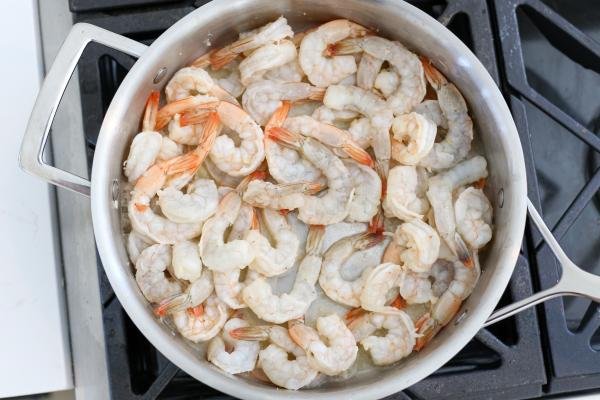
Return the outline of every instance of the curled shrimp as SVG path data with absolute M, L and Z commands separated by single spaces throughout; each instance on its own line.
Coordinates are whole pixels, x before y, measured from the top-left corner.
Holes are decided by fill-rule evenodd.
M 435 125 L 444 130 L 448 130 L 448 122 L 439 104 L 438 100 L 433 100 L 425 100 L 414 107 L 413 111 L 423 116 L 433 122 Z
M 437 126 L 425 117 L 415 112 L 402 115 L 395 118 L 392 124 L 392 130 L 393 134 L 391 154 L 394 159 L 400 163 L 406 165 L 415 165 L 429 153 L 433 147 L 437 131 Z
M 408 112 L 425 97 L 426 85 L 423 70 L 424 68 L 417 56 L 398 42 L 375 36 L 368 36 L 361 38 L 352 38 L 344 40 L 335 44 L 329 48 L 329 54 L 350 54 L 363 51 L 368 54 L 374 57 L 388 62 L 400 77 L 400 82 L 395 92 L 388 97 L 387 102 L 388 107 L 393 110 L 395 115 L 403 114 Z
M 173 322 L 180 333 L 183 337 L 196 343 L 210 340 L 219 333 L 225 324 L 228 318 L 228 311 L 226 305 L 219 300 L 215 295 L 210 295 L 200 307 L 178 311 L 173 314 Z
M 309 364 L 320 372 L 332 376 L 337 375 L 349 368 L 356 359 L 358 348 L 352 332 L 347 328 L 343 320 L 336 314 L 332 314 L 327 316 L 319 317 L 316 322 L 316 329 L 303 324 L 298 320 L 290 321 L 289 328 L 290 337 L 306 352 Z
M 384 69 L 379 72 L 375 80 L 373 87 L 381 92 L 386 99 L 387 99 L 397 90 L 400 83 L 400 77 L 394 70 L 390 69 Z
M 236 188 L 245 177 L 235 177 L 230 175 L 225 172 L 220 170 L 208 157 L 204 162 L 203 166 L 205 167 L 207 173 L 215 182 L 218 186 L 223 187 Z
M 201 123 L 196 124 L 182 125 L 181 114 L 176 113 L 170 121 L 169 120 L 167 131 L 168 129 L 169 138 L 175 142 L 184 145 L 191 145 L 193 146 L 198 144 L 203 128 Z
M 224 242 L 225 231 L 234 223 L 239 213 L 242 202 L 240 195 L 235 191 L 231 191 L 222 199 L 218 206 L 216 213 L 209 219 L 205 222 L 199 244 L 201 258 L 204 263 L 209 269 L 219 272 L 224 272 L 243 268 L 251 263 L 256 253 L 248 241 L 241 239 L 237 239 L 227 243 Z
M 297 52 L 296 47 L 292 41 L 288 40 L 282 40 L 276 43 L 265 44 L 254 51 L 239 64 L 239 68 L 241 79 L 241 83 L 246 86 L 254 82 L 261 80 L 266 72 L 270 69 L 280 67 L 294 60 L 297 56 Z
M 437 260 L 439 255 L 440 239 L 435 229 L 420 219 L 416 218 L 404 223 L 399 226 L 394 234 L 394 241 L 403 248 L 400 254 L 400 258 L 404 265 L 416 272 L 427 273 L 431 270 L 433 263 Z
M 163 136 L 161 146 L 158 154 L 155 160 L 162 161 L 171 159 L 181 155 L 183 152 L 183 146 L 169 138 L 170 137 Z
M 177 71 L 165 87 L 165 95 L 169 103 L 189 97 L 197 94 L 210 96 L 222 100 L 237 104 L 237 100 L 233 96 L 216 84 L 209 74 L 203 68 L 186 67 Z
M 369 353 L 374 364 L 380 366 L 392 364 L 409 355 L 415 346 L 417 336 L 415 327 L 409 315 L 402 311 L 398 311 L 398 313 L 393 315 L 377 313 L 368 313 L 350 322 L 349 327 L 353 333 L 356 340 Z M 374 333 L 382 330 L 386 333 L 383 335 Z
M 137 259 L 135 279 L 144 296 L 149 302 L 156 303 L 180 293 L 182 289 L 180 283 L 170 279 L 165 275 L 165 271 L 171 264 L 171 249 L 169 245 L 161 244 L 155 244 L 143 250 Z
M 387 216 L 394 216 L 402 220 L 410 220 L 414 218 L 423 218 L 429 209 L 429 202 L 426 197 L 427 181 L 425 173 L 420 169 L 413 166 L 396 166 L 390 170 L 387 179 L 387 192 L 382 205 Z
M 305 75 L 299 63 L 297 58 L 285 64 L 280 66 L 269 70 L 265 73 L 264 78 L 267 80 L 285 82 L 301 82 Z
M 184 292 L 165 299 L 158 304 L 154 309 L 155 314 L 159 316 L 163 316 L 186 310 L 191 310 L 197 313 L 202 306 L 202 303 L 212 294 L 214 289 L 213 278 L 211 271 L 204 269 L 201 272 L 201 276 L 190 282 Z
M 350 204 L 347 220 L 351 222 L 355 221 L 360 222 L 369 222 L 377 214 L 382 193 L 382 183 L 380 177 L 373 169 L 360 164 L 351 160 L 344 160 L 344 164 L 347 168 L 354 185 L 355 189 L 354 195 Z
M 298 207 L 299 213 L 297 218 L 309 225 L 327 225 L 342 221 L 347 215 L 350 203 L 355 192 L 351 181 L 348 176 L 348 171 L 340 159 L 325 146 L 316 140 L 299 134 L 275 128 L 268 131 L 268 136 L 279 142 L 301 151 L 304 156 L 321 171 L 326 178 L 328 189 L 322 197 L 310 196 L 304 196 L 302 205 Z
M 445 137 L 440 143 L 435 143 L 432 149 L 428 155 L 420 161 L 420 165 L 433 170 L 437 170 L 446 169 L 452 167 L 465 158 L 470 150 L 473 137 L 473 124 L 471 119 L 468 114 L 468 109 L 465 101 L 459 90 L 451 83 L 436 69 L 428 62 L 424 61 L 423 64 L 427 79 L 436 92 L 439 106 L 447 122 L 447 132 Z
M 264 278 L 257 279 L 243 290 L 243 299 L 250 309 L 261 319 L 273 323 L 282 323 L 294 319 L 302 317 L 317 297 L 315 286 L 320 271 L 322 260 L 321 250 L 324 231 L 324 226 L 311 226 L 306 243 L 306 254 L 299 266 L 293 287 L 290 292 L 278 295 L 274 294 L 270 285 Z
M 191 241 L 182 241 L 173 245 L 172 254 L 172 266 L 174 275 L 179 279 L 186 280 L 192 282 L 200 278 L 202 274 L 202 267 L 203 267 L 198 250 L 197 244 Z
M 243 195 L 243 200 L 247 203 L 255 207 L 264 208 L 269 208 L 275 210 L 293 210 L 302 206 L 306 203 L 306 196 L 320 192 L 325 187 L 317 183 L 303 182 L 291 184 L 275 184 L 266 181 L 256 180 L 249 183 Z
M 387 176 L 391 154 L 391 145 L 389 132 L 393 119 L 393 114 L 387 105 L 385 101 L 372 92 L 355 86 L 337 85 L 332 85 L 327 88 L 323 101 L 326 106 L 338 110 L 348 110 L 357 112 L 368 117 L 372 130 L 371 145 L 379 165 L 380 172 L 383 176 Z
M 286 218 L 277 211 L 265 208 L 259 211 L 260 216 L 259 220 L 267 231 L 276 245 L 272 246 L 269 240 L 261 234 L 259 230 L 254 229 L 249 231 L 245 239 L 255 251 L 255 257 L 248 267 L 267 277 L 270 277 L 282 274 L 292 267 L 297 257 L 299 246 L 299 240 L 294 232 L 288 223 Z
M 370 146 L 373 137 L 375 133 L 374 128 L 371 123 L 370 119 L 365 117 L 361 117 L 353 120 L 348 128 L 348 131 L 353 140 L 362 148 L 366 148 Z
M 207 350 L 207 359 L 215 365 L 226 372 L 232 374 L 236 374 L 251 371 L 255 368 L 256 361 L 260 350 L 260 343 L 253 341 L 238 340 L 230 336 L 230 331 L 238 328 L 250 326 L 245 320 L 238 318 L 233 318 L 226 322 L 223 328 L 222 334 L 214 337 L 209 343 Z
M 373 267 L 368 267 L 364 269 L 360 277 L 352 281 L 345 280 L 341 273 L 341 269 L 344 264 L 355 252 L 369 249 L 383 240 L 383 236 L 372 233 L 360 233 L 354 235 L 348 236 L 336 242 L 325 252 L 319 279 L 320 286 L 328 297 L 339 303 L 354 307 L 360 306 L 360 295 L 363 289 L 366 277 Z
M 222 68 L 218 70 L 210 69 L 207 71 L 213 79 L 217 85 L 225 90 L 233 97 L 238 98 L 244 92 L 245 88 L 241 81 L 239 66 L 239 60 L 233 60 Z
M 277 325 L 271 326 L 261 326 L 243 327 L 235 329 L 230 332 L 231 337 L 240 340 L 253 340 L 260 341 L 269 340 L 270 344 L 264 349 L 260 351 L 258 365 L 270 381 L 276 385 L 291 390 L 296 390 L 307 385 L 313 381 L 319 372 L 310 365 L 308 358 L 303 349 L 296 344 L 290 337 L 287 329 Z
M 137 259 L 143 250 L 153 244 L 151 240 L 141 235 L 135 231 L 131 231 L 127 237 L 127 251 L 131 261 L 135 265 Z
M 281 106 L 283 101 L 315 100 L 319 101 L 323 99 L 324 89 L 313 86 L 307 83 L 297 82 L 280 82 L 268 80 L 263 80 L 250 84 L 247 88 L 242 97 L 242 104 L 244 108 L 248 113 L 259 125 L 264 126 L 268 121 L 271 116 Z
M 360 305 L 362 309 L 375 312 L 382 313 L 392 314 L 401 312 L 398 308 L 385 304 L 396 296 L 398 291 L 397 286 L 397 281 L 402 271 L 399 265 L 389 262 L 384 262 L 374 268 L 367 274 L 363 288 L 360 295 Z
M 453 206 L 452 199 L 453 191 L 460 187 L 476 181 L 487 176 L 487 161 L 481 156 L 477 156 L 459 163 L 451 169 L 434 176 L 429 179 L 429 188 L 427 191 L 427 196 L 433 209 L 436 227 L 440 235 L 453 253 L 458 256 L 460 260 L 468 264 L 472 264 L 468 251 L 465 247 L 463 240 L 456 230 L 455 212 Z
M 469 187 L 460 193 L 454 204 L 454 209 L 456 221 L 456 229 L 470 247 L 474 249 L 480 249 L 491 240 L 492 234 L 491 224 L 492 220 L 492 207 L 488 199 L 481 189 L 477 189 L 473 187 Z
M 344 19 L 340 19 L 325 23 L 314 30 L 306 34 L 300 45 L 299 54 L 299 61 L 301 66 L 311 83 L 316 86 L 323 87 L 338 83 L 343 79 L 355 73 L 357 69 L 355 58 L 352 56 L 340 56 L 328 57 L 323 54 L 330 44 L 334 43 L 349 37 L 358 37 L 366 35 L 368 30 L 360 25 Z
M 371 90 L 374 86 L 375 82 L 384 60 L 379 58 L 375 57 L 368 53 L 364 53 L 360 61 L 357 69 L 356 80 L 356 84 L 357 86 L 367 90 Z
M 173 187 L 168 187 L 158 192 L 159 202 L 162 212 L 169 220 L 179 223 L 195 223 L 204 221 L 212 215 L 216 210 L 218 203 L 218 197 L 217 188 L 213 180 L 205 179 L 197 179 L 188 186 L 188 193 L 185 194 Z
M 358 113 L 353 111 L 343 110 L 335 110 L 323 105 L 314 110 L 311 116 L 318 121 L 335 126 L 341 129 L 341 124 L 346 125 L 353 120 L 358 117 Z M 361 148 L 369 147 L 361 144 L 359 144 Z

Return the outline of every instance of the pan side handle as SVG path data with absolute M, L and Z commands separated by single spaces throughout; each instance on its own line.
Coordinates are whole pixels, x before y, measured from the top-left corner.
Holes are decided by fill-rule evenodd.
M 85 47 L 91 42 L 96 42 L 126 53 L 135 57 L 140 57 L 148 47 L 144 44 L 87 23 L 76 23 L 72 28 L 60 49 L 42 85 L 31 113 L 21 146 L 19 157 L 19 164 L 24 171 L 41 178 L 52 184 L 65 188 L 89 197 L 90 193 L 90 181 L 81 177 L 55 167 L 46 163 L 43 158 L 44 150 L 47 143 L 51 126 L 61 99 L 69 81 Z
M 586 297 L 596 302 L 600 302 L 600 276 L 589 273 L 583 270 L 571 261 L 555 239 L 543 220 L 529 199 L 528 198 L 527 203 L 529 215 L 561 266 L 562 266 L 562 275 L 557 284 L 536 294 L 495 311 L 488 319 L 484 325 L 487 326 L 500 321 L 528 308 L 538 304 L 549 299 L 561 296 L 573 296 Z

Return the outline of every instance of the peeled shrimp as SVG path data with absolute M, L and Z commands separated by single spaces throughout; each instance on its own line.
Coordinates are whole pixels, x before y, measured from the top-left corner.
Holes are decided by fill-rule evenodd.
M 293 288 L 290 292 L 278 295 L 274 294 L 270 285 L 264 278 L 257 279 L 244 289 L 243 296 L 244 301 L 257 316 L 263 320 L 274 323 L 282 323 L 293 319 L 302 317 L 306 312 L 311 304 L 317 297 L 315 286 L 320 271 L 322 260 L 321 250 L 324 231 L 324 226 L 311 226 L 306 243 L 306 254 L 298 268 Z
M 426 176 L 422 170 L 413 166 L 396 166 L 389 171 L 387 182 L 387 193 L 382 205 L 387 216 L 394 216 L 403 220 L 410 220 L 414 218 L 421 218 L 426 214 L 429 209 L 429 202 L 426 197 L 426 193 L 427 185 Z
M 447 121 L 447 132 L 445 137 L 440 143 L 435 143 L 430 153 L 420 161 L 420 165 L 433 170 L 437 170 L 446 169 L 452 167 L 465 158 L 470 150 L 473 137 L 473 124 L 471 119 L 468 114 L 468 109 L 465 100 L 457 88 L 451 83 L 436 69 L 429 62 L 424 62 L 425 73 L 429 82 L 437 93 L 438 103 L 441 110 Z
M 158 192 L 159 202 L 162 212 L 169 220 L 179 223 L 195 223 L 204 221 L 212 215 L 216 211 L 218 204 L 218 197 L 217 188 L 213 180 L 205 179 L 197 179 L 188 186 L 188 191 L 187 195 L 172 187 L 168 187 Z
M 219 300 L 215 295 L 210 295 L 199 309 L 195 313 L 188 310 L 178 311 L 173 314 L 173 321 L 176 327 L 182 336 L 196 343 L 209 340 L 216 336 L 225 324 L 228 318 L 228 313 L 226 305 Z
M 416 272 L 427 273 L 430 271 L 433 264 L 438 258 L 439 254 L 440 241 L 437 231 L 417 217 L 407 222 L 403 223 L 399 226 L 394 234 L 394 241 L 404 248 L 400 254 L 400 258 L 404 265 Z
M 358 350 L 354 336 L 337 314 L 332 314 L 327 316 L 319 317 L 316 322 L 316 329 L 310 327 L 297 320 L 290 321 L 289 333 L 291 338 L 306 352 L 309 364 L 320 372 L 332 376 L 337 375 L 349 368 L 355 362 Z
M 285 64 L 275 68 L 270 69 L 265 73 L 264 78 L 267 80 L 285 82 L 301 82 L 305 75 L 299 63 L 297 57 L 295 59 Z
M 244 177 L 234 177 L 222 171 L 208 158 L 204 162 L 203 166 L 204 166 L 208 174 L 215 182 L 218 186 L 223 187 L 236 188 L 240 183 Z
M 365 268 L 360 277 L 352 281 L 347 281 L 341 274 L 341 269 L 344 264 L 355 252 L 365 250 L 374 246 L 382 240 L 382 236 L 371 233 L 361 233 L 346 237 L 336 242 L 325 252 L 319 279 L 320 286 L 329 298 L 339 303 L 354 307 L 360 306 L 360 297 L 366 278 L 372 267 Z
M 429 153 L 434 145 L 437 129 L 436 125 L 425 117 L 415 112 L 402 115 L 395 118 L 392 124 L 393 137 L 391 154 L 393 158 L 401 164 L 410 165 L 415 165 Z
M 339 82 L 348 76 L 356 72 L 357 68 L 354 56 L 340 56 L 328 57 L 323 54 L 329 45 L 349 37 L 358 37 L 363 36 L 368 32 L 366 28 L 345 19 L 341 19 L 328 22 L 320 26 L 316 29 L 306 34 L 300 45 L 299 54 L 299 61 L 310 82 L 316 86 L 325 87 Z
M 364 53 L 359 63 L 357 70 L 357 75 L 356 84 L 357 86 L 370 91 L 373 87 L 384 60 L 373 56 L 367 53 Z
M 299 245 L 299 241 L 284 216 L 277 211 L 269 209 L 263 209 L 259 211 L 261 217 L 259 220 L 274 241 L 275 245 L 271 245 L 270 241 L 257 230 L 250 230 L 246 236 L 245 239 L 254 250 L 255 256 L 249 266 L 252 269 L 267 277 L 270 277 L 282 274 L 292 267 L 298 254 Z
M 168 130 L 169 138 L 175 142 L 184 145 L 197 145 L 202 131 L 202 125 L 198 124 L 189 125 L 181 126 L 181 114 L 178 113 L 173 116 L 168 125 Z
M 370 146 L 373 137 L 375 133 L 374 128 L 371 123 L 370 119 L 365 117 L 361 117 L 353 120 L 348 128 L 348 131 L 353 140 L 362 148 L 364 149 Z
M 132 230 L 127 237 L 127 249 L 129 257 L 133 264 L 135 264 L 139 256 L 143 250 L 153 244 L 151 240 L 138 233 Z
M 398 74 L 393 70 L 389 69 L 383 69 L 378 74 L 373 85 L 373 87 L 381 92 L 387 100 L 397 89 L 400 83 L 400 78 Z
M 481 189 L 477 189 L 473 187 L 469 187 L 460 193 L 454 204 L 454 209 L 456 221 L 456 229 L 470 247 L 474 249 L 479 249 L 489 242 L 492 236 L 491 222 L 492 220 L 492 207 L 488 199 Z
M 234 374 L 251 371 L 255 368 L 256 361 L 260 350 L 260 342 L 240 340 L 231 337 L 229 333 L 231 330 L 243 327 L 247 327 L 248 323 L 244 320 L 239 318 L 233 318 L 225 323 L 222 334 L 214 337 L 210 342 L 207 349 L 207 359 L 227 373 Z M 227 352 L 226 346 L 234 349 Z
M 270 69 L 280 67 L 294 60 L 297 55 L 296 47 L 292 41 L 288 40 L 282 40 L 276 43 L 270 43 L 262 46 L 254 51 L 240 63 L 239 68 L 241 79 L 241 83 L 246 86 L 263 78 L 264 74 Z
M 434 212 L 435 222 L 437 230 L 452 252 L 456 255 L 464 262 L 469 262 L 469 258 L 468 251 L 463 249 L 463 240 L 456 231 L 456 226 L 455 213 L 452 202 L 452 195 L 454 190 L 461 186 L 466 185 L 479 179 L 487 177 L 487 161 L 481 156 L 476 156 L 458 164 L 451 169 L 434 176 L 429 179 L 429 188 L 427 191 L 427 196 L 430 202 Z
M 263 80 L 250 84 L 247 88 L 242 97 L 242 104 L 244 108 L 248 113 L 259 125 L 264 126 L 268 121 L 272 114 L 282 105 L 282 101 L 296 101 L 308 99 L 315 100 L 322 100 L 324 93 L 324 89 L 313 86 L 307 83 L 297 82 L 283 82 Z
M 203 68 L 185 67 L 177 71 L 165 87 L 165 93 L 168 103 L 183 99 L 197 94 L 211 96 L 215 98 L 237 104 L 237 100 L 232 95 L 216 84 L 209 74 Z
M 165 274 L 165 270 L 171 265 L 171 249 L 169 245 L 161 244 L 155 244 L 143 250 L 137 259 L 135 279 L 138 285 L 143 294 L 149 302 L 157 303 L 181 292 L 181 286 L 178 281 L 170 280 Z
M 400 77 L 400 82 L 395 92 L 388 96 L 387 103 L 388 107 L 393 111 L 395 115 L 400 115 L 408 112 L 424 98 L 426 90 L 423 67 L 418 57 L 398 42 L 393 41 L 375 36 L 366 36 L 368 37 L 347 39 L 335 44 L 330 50 L 330 54 L 350 54 L 362 51 L 378 59 L 386 61 L 391 65 Z
M 303 349 L 296 344 L 290 337 L 287 329 L 276 325 L 270 326 L 261 326 L 243 327 L 230 331 L 231 337 L 240 340 L 269 340 L 271 343 L 264 349 L 260 351 L 258 365 L 269 379 L 272 382 L 276 385 L 291 390 L 296 390 L 311 383 L 319 372 L 311 366 L 307 356 Z M 288 357 L 292 354 L 292 358 Z
M 244 91 L 244 86 L 241 81 L 239 66 L 240 63 L 236 60 L 233 60 L 220 70 L 209 69 L 208 71 L 211 76 L 218 86 L 225 90 L 233 97 L 238 98 Z
M 163 136 L 161 146 L 158 154 L 155 160 L 162 161 L 171 159 L 181 155 L 183 152 L 183 147 L 181 144 L 177 143 L 168 137 Z
M 185 291 L 182 293 L 166 299 L 162 301 L 155 307 L 154 311 L 156 315 L 162 316 L 175 313 L 180 311 L 189 309 L 197 313 L 200 311 L 203 302 L 212 294 L 214 289 L 213 278 L 211 271 L 203 269 L 200 277 L 190 282 Z
M 226 195 L 221 201 L 214 216 L 207 220 L 203 227 L 199 245 L 201 258 L 205 265 L 213 271 L 222 272 L 230 271 L 234 269 L 240 269 L 248 265 L 254 259 L 255 253 L 249 242 L 240 238 L 227 243 L 224 242 L 224 235 L 227 228 L 233 224 L 239 213 L 241 205 L 241 200 L 240 196 L 237 192 L 233 191 Z
M 323 185 L 312 183 L 283 184 L 277 185 L 270 182 L 256 180 L 249 183 L 243 195 L 243 200 L 253 206 L 261 208 L 268 208 L 276 210 L 292 210 L 301 206 L 305 203 L 307 195 L 317 193 L 323 189 Z
M 396 313 L 401 312 L 396 308 L 386 304 L 390 298 L 389 293 L 397 294 L 398 290 L 396 286 L 396 283 L 401 273 L 401 268 L 398 264 L 384 262 L 371 270 L 366 276 L 365 282 L 360 297 L 360 306 L 365 310 L 382 313 Z
M 351 160 L 344 160 L 344 164 L 348 170 L 354 185 L 355 189 L 354 195 L 350 204 L 347 220 L 351 222 L 355 221 L 360 222 L 368 222 L 378 213 L 382 190 L 382 185 L 380 177 L 373 169 L 360 164 Z
M 192 282 L 200 278 L 202 274 L 202 262 L 198 251 L 198 247 L 196 243 L 189 241 L 182 241 L 173 245 L 172 254 L 172 262 L 173 272 L 176 278 L 186 280 Z
M 323 105 L 315 109 L 311 116 L 318 121 L 339 127 L 341 123 L 347 123 L 357 118 L 358 115 L 359 114 L 353 111 L 343 110 L 335 110 Z M 367 146 L 361 146 L 360 144 L 361 148 L 366 148 Z
M 370 355 L 372 360 L 375 365 L 389 365 L 411 354 L 416 342 L 417 335 L 415 331 L 415 327 L 409 315 L 399 309 L 397 314 L 391 315 L 376 313 L 368 313 L 351 322 L 349 327 L 353 333 L 355 338 Z M 384 335 L 374 333 L 380 330 L 386 331 Z
M 438 100 L 425 100 L 413 107 L 413 111 L 425 117 L 434 123 L 440 128 L 447 130 L 448 128 L 448 122 L 439 104 Z
M 403 246 L 399 245 L 396 241 L 392 241 L 388 246 L 382 258 L 382 263 L 392 263 L 397 265 L 394 267 L 386 267 L 381 275 L 392 274 L 396 277 L 391 288 L 398 291 L 401 299 L 408 304 L 420 304 L 435 300 L 436 298 L 432 292 L 432 284 L 427 273 L 421 273 L 413 271 L 403 264 L 401 257 L 406 250 Z M 380 301 L 375 305 L 381 305 L 382 297 L 376 293 L 376 285 L 368 284 L 375 289 L 365 294 L 363 289 L 363 295 L 367 296 L 370 292 L 371 301 L 376 300 Z M 390 307 L 385 309 L 389 313 L 395 311 Z M 392 285 L 388 282 L 383 285 Z M 369 304 L 366 306 L 372 308 Z

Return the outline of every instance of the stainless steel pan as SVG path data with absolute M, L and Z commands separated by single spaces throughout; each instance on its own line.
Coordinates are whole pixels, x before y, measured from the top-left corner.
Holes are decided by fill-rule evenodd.
M 166 31 L 149 47 L 135 41 L 88 24 L 74 25 L 46 78 L 34 107 L 22 145 L 20 163 L 25 170 L 54 184 L 91 197 L 93 223 L 98 249 L 109 280 L 122 305 L 142 333 L 168 358 L 192 376 L 217 389 L 237 397 L 258 399 L 343 397 L 365 399 L 382 397 L 406 388 L 435 371 L 465 346 L 482 327 L 549 298 L 564 294 L 587 296 L 597 301 L 600 278 L 582 271 L 566 258 L 527 199 L 524 161 L 518 134 L 502 95 L 482 65 L 463 43 L 438 22 L 407 3 L 395 0 L 362 1 L 358 0 L 216 0 L 191 13 Z M 137 286 L 131 271 L 122 234 L 118 205 L 122 175 L 122 163 L 132 137 L 138 130 L 145 101 L 150 91 L 162 88 L 174 72 L 207 51 L 208 38 L 216 46 L 234 40 L 239 32 L 256 27 L 274 19 L 280 15 L 285 15 L 296 32 L 335 18 L 347 18 L 369 27 L 378 28 L 381 35 L 399 40 L 415 51 L 430 58 L 443 73 L 458 86 L 467 100 L 489 165 L 489 184 L 493 198 L 495 225 L 494 238 L 482 261 L 483 271 L 480 281 L 455 318 L 426 348 L 397 366 L 377 369 L 345 381 L 331 382 L 316 389 L 291 392 L 223 373 L 205 360 L 203 347 L 193 345 L 173 334 L 169 327 L 158 322 Z M 84 48 L 92 40 L 140 58 L 119 87 L 106 114 L 96 147 L 91 182 L 48 165 L 41 159 L 52 121 L 62 94 Z M 556 286 L 503 309 L 490 317 L 510 278 L 520 249 L 528 205 L 533 219 L 564 267 L 563 277 Z

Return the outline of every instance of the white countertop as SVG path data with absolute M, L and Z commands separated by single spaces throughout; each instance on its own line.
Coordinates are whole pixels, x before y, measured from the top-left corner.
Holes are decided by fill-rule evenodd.
M 52 218 L 54 194 L 46 183 L 21 171 L 18 166 L 17 158 L 23 133 L 40 84 L 42 68 L 38 33 L 37 4 L 36 0 L 4 0 L 0 20 L 0 49 L 4 56 L 0 68 L 3 84 L 0 99 L 0 117 L 2 121 L 2 143 L 0 147 L 0 181 L 3 185 L 0 206 L 0 291 L 4 300 L 2 326 L 0 333 L 0 397 L 46 392 L 72 388 L 71 366 L 59 250 Z

